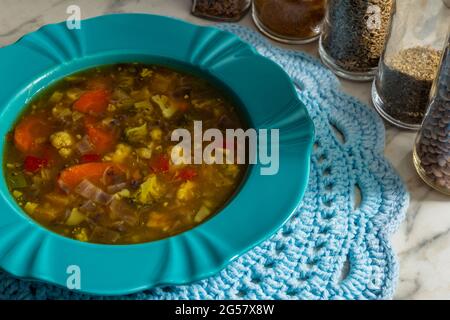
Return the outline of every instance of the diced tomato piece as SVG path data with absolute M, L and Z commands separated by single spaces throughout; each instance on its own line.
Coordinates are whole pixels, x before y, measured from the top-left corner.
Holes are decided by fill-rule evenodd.
M 40 158 L 32 156 L 28 156 L 25 158 L 24 165 L 24 169 L 29 172 L 34 173 L 47 166 L 48 166 L 48 160 L 43 158 Z
M 192 168 L 183 168 L 177 173 L 176 178 L 187 181 L 187 180 L 191 180 L 195 178 L 198 174 L 196 170 Z
M 86 131 L 90 141 L 92 144 L 96 153 L 100 155 L 108 152 L 113 150 L 117 142 L 118 137 L 117 133 L 113 130 L 104 128 L 100 126 L 96 125 L 96 120 L 92 117 L 86 117 L 85 121 Z
M 101 160 L 101 156 L 97 154 L 84 154 L 86 155 L 82 155 L 80 160 L 81 162 L 81 163 L 98 162 Z
M 32 154 L 41 151 L 43 144 L 50 134 L 51 132 L 51 128 L 42 116 L 34 115 L 30 115 L 23 118 L 16 127 L 14 133 L 14 142 L 16 147 L 22 152 L 28 154 Z
M 163 173 L 169 171 L 169 160 L 167 156 L 165 155 L 159 155 L 152 161 L 151 162 L 150 166 L 152 170 L 156 173 Z
M 73 108 L 77 111 L 84 113 L 93 114 L 98 114 L 102 113 L 106 111 L 110 101 L 110 94 L 108 90 L 102 89 L 96 89 L 98 90 L 89 91 L 85 93 L 74 103 Z
M 102 128 L 92 127 L 87 127 L 87 133 L 89 138 L 93 146 L 95 151 L 99 154 L 103 154 L 113 150 L 115 146 L 117 141 L 117 137 L 115 133 L 108 130 Z

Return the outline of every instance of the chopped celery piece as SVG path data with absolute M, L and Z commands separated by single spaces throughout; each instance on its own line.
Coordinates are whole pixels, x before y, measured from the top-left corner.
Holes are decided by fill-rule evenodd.
M 23 173 L 12 173 L 8 175 L 8 179 L 10 187 L 15 188 L 23 188 L 27 187 L 28 184 L 25 177 Z

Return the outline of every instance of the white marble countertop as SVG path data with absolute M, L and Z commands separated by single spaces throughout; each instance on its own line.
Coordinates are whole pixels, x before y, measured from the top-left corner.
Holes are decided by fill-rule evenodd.
M 406 219 L 397 233 L 393 236 L 392 241 L 400 260 L 400 279 L 397 287 L 396 298 L 401 299 L 450 299 L 450 198 L 433 191 L 422 182 L 416 173 L 412 163 L 412 149 L 415 132 L 400 130 L 386 124 L 386 155 L 406 183 L 411 195 L 411 202 Z M 104 0 L 100 1 L 80 0 L 0 0 L 0 47 L 11 44 L 23 35 L 46 24 L 63 21 L 67 18 L 66 10 L 69 5 L 75 4 L 81 7 L 82 19 L 112 12 L 142 12 L 173 16 L 201 24 L 211 23 L 190 15 L 191 0 Z M 370 93 L 370 83 L 357 83 L 341 80 L 343 90 L 371 106 Z M 306 45 L 292 46 L 288 48 L 304 51 L 317 57 L 317 43 Z M 248 14 L 240 23 L 255 28 Z

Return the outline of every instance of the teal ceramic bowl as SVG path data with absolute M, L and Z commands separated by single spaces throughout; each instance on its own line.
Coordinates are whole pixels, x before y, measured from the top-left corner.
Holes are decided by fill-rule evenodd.
M 186 284 L 215 274 L 237 257 L 272 235 L 293 213 L 301 200 L 307 184 L 314 128 L 305 107 L 298 99 L 292 82 L 279 66 L 258 54 L 253 48 L 232 34 L 209 27 L 202 27 L 166 17 L 141 14 L 120 14 L 103 16 L 83 21 L 80 30 L 68 30 L 65 23 L 46 26 L 21 38 L 17 43 L 0 49 L 0 85 L 1 149 L 4 149 L 5 137 L 27 102 L 37 93 L 65 76 L 90 67 L 121 62 L 137 62 L 161 64 L 200 74 L 214 81 L 234 96 L 247 116 L 250 126 L 256 129 L 279 129 L 280 137 L 279 151 L 280 165 L 278 175 L 260 175 L 261 164 L 252 165 L 239 191 L 229 203 L 215 216 L 193 229 L 176 236 L 157 241 L 133 245 L 104 245 L 85 243 L 63 237 L 42 227 L 28 217 L 15 202 L 6 186 L 3 170 L 0 184 L 0 267 L 14 276 L 39 280 L 65 287 L 73 266 L 79 267 L 81 292 L 105 295 L 127 294 L 160 285 Z

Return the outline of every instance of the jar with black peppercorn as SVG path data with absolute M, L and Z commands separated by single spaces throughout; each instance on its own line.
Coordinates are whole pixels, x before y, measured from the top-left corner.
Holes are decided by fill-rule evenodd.
M 417 171 L 423 180 L 432 187 L 440 191 L 445 194 L 450 195 L 450 34 L 443 54 L 438 75 L 431 90 L 430 103 L 420 130 L 418 133 L 413 154 L 414 162 Z
M 377 71 L 378 65 L 389 29 L 394 6 L 394 0 L 328 0 L 327 10 L 319 43 L 319 53 L 322 60 L 334 73 L 341 77 L 356 81 L 367 81 L 372 80 Z
M 442 0 L 425 1 L 421 0 L 404 0 L 396 2 L 396 7 L 391 29 L 379 66 L 379 70 L 372 87 L 372 100 L 375 108 L 384 119 L 398 127 L 415 130 L 419 129 L 428 105 L 430 90 L 437 73 L 441 55 L 445 44 L 450 18 L 450 9 L 446 6 L 446 2 Z
M 221 21 L 226 21 L 231 22 L 240 20 L 247 12 L 251 4 L 251 0 L 193 0 L 192 5 L 192 14 L 204 18 Z

